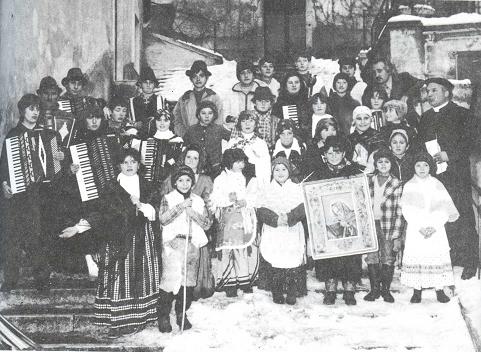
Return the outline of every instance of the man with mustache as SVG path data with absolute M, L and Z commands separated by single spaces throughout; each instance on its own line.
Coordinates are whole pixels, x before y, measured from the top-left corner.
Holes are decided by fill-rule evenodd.
M 389 100 L 395 99 L 404 101 L 407 100 L 407 93 L 419 80 L 412 76 L 407 72 L 397 73 L 393 65 L 385 58 L 378 58 L 373 60 L 372 65 L 372 82 L 369 83 L 362 96 L 363 105 L 369 106 L 373 88 L 382 88 L 387 94 Z

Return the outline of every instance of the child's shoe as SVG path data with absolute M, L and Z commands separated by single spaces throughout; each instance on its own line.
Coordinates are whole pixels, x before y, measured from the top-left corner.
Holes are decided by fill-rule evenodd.
M 420 303 L 422 299 L 422 290 L 420 290 L 414 289 L 413 294 L 410 300 L 411 303 Z
M 443 290 L 436 290 L 436 295 L 438 302 L 442 303 L 446 303 L 450 301 L 450 298 L 445 294 Z
M 246 285 L 241 288 L 244 293 L 248 294 L 253 293 L 253 289 L 251 285 Z
M 161 333 L 169 333 L 172 331 L 172 327 L 170 323 L 170 318 L 167 314 L 167 316 L 162 316 L 158 318 L 158 328 Z
M 225 288 L 226 296 L 229 297 L 237 297 L 237 288 L 234 286 L 230 286 L 232 287 L 227 287 Z
M 331 305 L 335 304 L 336 296 L 336 292 L 330 291 L 326 291 L 323 301 L 323 304 L 327 305 Z
M 283 304 L 285 303 L 285 299 L 283 294 L 279 292 L 276 292 L 272 291 L 272 298 L 274 303 L 279 304 Z
M 187 315 L 185 315 L 184 321 L 184 325 L 183 330 L 187 330 L 192 328 L 192 324 L 189 321 L 187 317 Z M 178 314 L 176 314 L 176 322 L 180 329 L 182 328 L 182 313 Z
M 348 305 L 356 305 L 357 303 L 357 302 L 354 297 L 354 292 L 352 291 L 345 291 L 343 294 L 343 298 L 347 306 Z

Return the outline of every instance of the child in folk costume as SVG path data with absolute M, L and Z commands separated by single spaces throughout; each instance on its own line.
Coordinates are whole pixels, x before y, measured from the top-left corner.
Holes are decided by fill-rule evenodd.
M 280 121 L 277 127 L 277 140 L 272 154 L 273 158 L 284 157 L 288 159 L 292 166 L 291 175 L 292 180 L 297 183 L 302 180 L 301 173 L 301 168 L 302 158 L 305 151 L 305 146 L 298 138 L 298 131 L 293 120 L 289 119 L 285 119 Z
M 368 270 L 371 287 L 371 291 L 363 299 L 367 301 L 373 301 L 382 296 L 385 302 L 393 303 L 394 299 L 389 290 L 392 280 L 394 271 L 395 253 L 400 250 L 403 225 L 401 210 L 399 204 L 402 192 L 402 188 L 400 180 L 393 175 L 391 171 L 394 164 L 394 158 L 389 149 L 379 149 L 374 155 L 375 173 L 369 177 L 369 184 L 373 206 L 373 210 L 379 247 L 379 251 L 374 253 L 367 254 L 365 260 L 368 265 Z
M 252 293 L 252 284 L 256 278 L 258 267 L 258 248 L 256 241 L 256 230 L 257 223 L 254 209 L 256 194 L 256 179 L 252 179 L 248 185 L 246 178 L 242 173 L 247 157 L 241 149 L 229 149 L 224 152 L 223 160 L 224 170 L 214 181 L 214 188 L 211 197 L 212 206 L 219 223 L 216 239 L 217 260 L 213 264 L 217 273 L 217 290 L 224 289 L 228 297 L 237 297 L 237 287 L 241 288 L 245 293 Z
M 186 330 L 192 327 L 185 313 L 191 305 L 194 286 L 196 286 L 200 252 L 199 248 L 207 244 L 208 240 L 204 232 L 211 227 L 211 221 L 205 204 L 201 197 L 192 192 L 192 188 L 196 180 L 194 173 L 189 166 L 183 165 L 175 170 L 171 176 L 173 191 L 165 195 L 160 203 L 159 219 L 162 226 L 162 239 L 163 243 L 162 254 L 162 274 L 160 286 L 160 294 L 158 308 L 158 327 L 160 332 L 171 332 L 170 313 L 173 301 L 175 301 L 176 322 L 180 329 Z
M 161 268 L 160 263 L 161 241 L 159 225 L 155 222 L 157 211 L 154 207 L 160 204 L 160 193 L 154 192 L 150 183 L 144 180 L 137 174 L 140 163 L 140 155 L 136 150 L 132 149 L 121 150 L 119 161 L 121 172 L 116 179 L 121 187 L 121 194 L 118 199 L 108 198 L 109 203 L 105 211 L 112 213 L 111 217 L 108 240 L 100 256 L 98 285 L 95 303 L 95 316 L 97 325 L 109 325 L 111 336 L 118 336 L 138 331 L 139 327 L 143 327 L 148 322 L 156 320 Z
M 424 151 L 415 155 L 414 162 L 415 176 L 405 184 L 401 200 L 402 213 L 407 222 L 406 239 L 401 277 L 401 283 L 414 289 L 411 303 L 421 303 L 422 288 L 435 288 L 438 302 L 445 303 L 450 300 L 443 291 L 444 286 L 455 285 L 450 257 L 450 248 L 445 229 L 446 222 L 453 222 L 458 219 L 459 214 L 451 198 L 442 183 L 433 176 L 436 172 L 436 165 L 432 157 Z
M 298 282 L 302 275 L 306 275 L 303 265 L 305 261 L 305 240 L 304 229 L 301 221 L 305 216 L 301 186 L 292 182 L 291 177 L 292 168 L 290 162 L 285 157 L 279 157 L 272 162 L 273 180 L 260 194 L 258 206 L 258 220 L 263 223 L 260 250 L 264 259 L 272 265 L 270 271 L 272 275 L 271 287 L 273 302 L 280 304 L 286 303 L 292 305 L 296 303 Z M 283 296 L 284 286 L 287 290 L 287 298 Z

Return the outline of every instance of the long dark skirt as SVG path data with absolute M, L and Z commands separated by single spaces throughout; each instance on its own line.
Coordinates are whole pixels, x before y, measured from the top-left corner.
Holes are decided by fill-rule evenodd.
M 123 258 L 116 259 L 113 249 L 107 245 L 101 259 L 99 267 L 99 273 L 97 295 L 95 302 L 95 324 L 109 326 L 113 329 L 130 326 L 141 326 L 151 321 L 155 321 L 157 317 L 156 307 L 159 296 L 159 287 L 161 274 L 160 269 L 160 259 L 159 244 L 160 240 L 153 231 L 150 223 L 145 223 L 144 233 L 133 236 L 129 253 Z
M 362 255 L 354 255 L 353 256 L 349 256 L 319 260 L 315 260 L 315 265 L 316 277 L 321 281 L 325 281 L 331 279 L 335 279 L 344 282 L 351 282 L 355 283 L 360 282 L 362 270 Z

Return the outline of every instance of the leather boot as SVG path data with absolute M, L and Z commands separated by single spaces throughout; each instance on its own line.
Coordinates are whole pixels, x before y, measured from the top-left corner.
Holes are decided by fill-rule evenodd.
M 380 297 L 380 269 L 379 264 L 368 264 L 368 274 L 370 282 L 371 289 L 369 293 L 365 296 L 364 295 L 364 300 L 369 301 L 374 301 Z
M 282 275 L 281 270 L 276 268 L 272 268 L 273 272 L 272 278 L 270 282 L 271 289 L 273 302 L 277 304 L 284 304 L 285 302 L 284 294 L 283 293 L 283 289 L 285 277 L 286 276 Z
M 159 331 L 163 333 L 167 333 L 172 331 L 172 327 L 170 323 L 170 314 L 172 303 L 174 298 L 172 293 L 161 290 L 160 289 L 160 293 L 158 301 L 157 312 L 158 327 Z
M 381 294 L 385 302 L 392 303 L 395 301 L 394 298 L 390 292 L 390 287 L 392 282 L 394 271 L 394 266 L 383 264 L 381 270 L 381 282 L 382 286 L 381 290 Z
M 357 303 L 354 296 L 355 293 L 354 288 L 355 290 L 355 286 L 353 282 L 347 281 L 348 282 L 343 282 L 344 293 L 343 294 L 343 298 L 347 306 L 348 305 L 356 305 Z
M 297 278 L 298 272 L 296 269 L 288 269 L 287 272 L 286 280 L 287 288 L 286 303 L 289 305 L 293 305 L 296 303 L 296 299 L 298 288 L 298 282 Z
M 184 304 L 184 288 L 182 285 L 179 291 L 176 296 L 175 308 L 176 316 L 176 322 L 180 329 L 182 329 L 182 323 Z M 186 294 L 185 309 L 185 313 L 190 308 L 193 298 L 193 293 L 194 287 L 186 287 Z M 183 330 L 187 330 L 193 327 L 187 318 L 187 315 L 185 314 Z
M 446 303 L 450 301 L 450 298 L 445 294 L 443 290 L 436 290 L 436 294 L 438 302 L 442 303 Z
M 410 300 L 411 303 L 420 303 L 422 299 L 422 290 L 420 290 L 414 289 L 413 294 Z
M 335 303 L 337 290 L 337 280 L 335 279 L 328 279 L 325 283 L 325 287 L 326 291 L 323 303 L 327 305 L 332 305 Z

